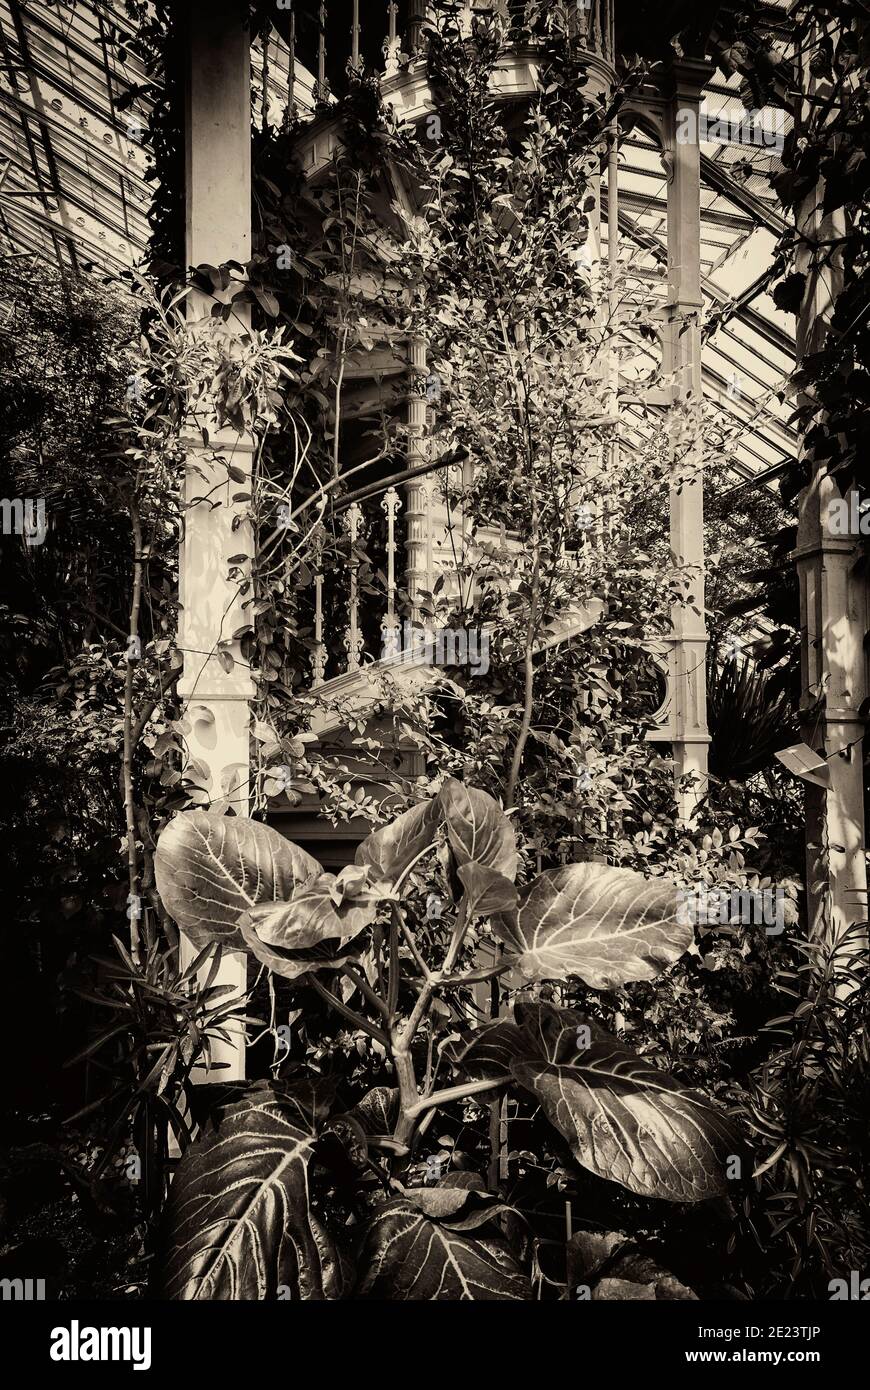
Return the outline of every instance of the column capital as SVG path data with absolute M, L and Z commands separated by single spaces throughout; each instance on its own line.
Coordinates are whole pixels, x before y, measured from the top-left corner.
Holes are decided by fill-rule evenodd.
M 673 63 L 668 76 L 672 78 L 672 99 L 700 102 L 704 89 L 712 77 L 716 69 L 716 65 L 707 59 L 684 57 Z

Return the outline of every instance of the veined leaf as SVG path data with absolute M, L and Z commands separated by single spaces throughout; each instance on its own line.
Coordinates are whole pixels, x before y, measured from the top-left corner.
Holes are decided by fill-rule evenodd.
M 480 789 L 469 787 L 453 778 L 448 778 L 443 785 L 438 799 L 444 814 L 450 844 L 459 866 L 474 862 L 496 870 L 512 881 L 516 876 L 518 861 L 515 833 L 511 824 L 495 800 Z
M 580 1011 L 560 1008 L 548 1003 L 530 1003 L 518 1001 L 514 1009 L 515 1022 L 525 1039 L 528 1057 L 530 1047 L 532 1056 L 550 1062 L 560 1063 L 574 1058 L 592 1038 L 593 1030 L 599 1033 L 603 1032 L 597 1024 Z
M 459 867 L 458 874 L 466 893 L 469 916 L 510 912 L 516 910 L 517 900 L 517 890 L 513 882 L 499 871 L 475 862 L 470 862 Z
M 245 945 L 257 959 L 274 973 L 286 979 L 295 980 L 306 974 L 339 969 L 350 958 L 348 954 L 335 953 L 326 943 L 297 951 L 287 951 L 266 944 L 257 936 L 255 914 L 258 908 L 240 918 L 240 930 Z
M 361 1266 L 366 1272 L 355 1297 L 397 1301 L 532 1301 L 532 1288 L 506 1242 L 496 1230 L 471 1235 L 451 1227 L 449 1220 L 439 1221 L 427 1215 L 404 1196 L 387 1202 L 370 1221 L 362 1249 Z
M 306 950 L 330 938 L 352 939 L 374 920 L 382 899 L 380 892 L 363 891 L 352 897 L 343 898 L 335 892 L 336 875 L 320 873 L 295 889 L 287 901 L 259 906 L 251 909 L 243 919 L 245 926 L 251 926 L 262 944 L 288 951 Z
M 370 867 L 378 877 L 395 882 L 426 847 L 433 843 L 439 819 L 438 801 L 429 800 L 411 808 L 386 826 L 373 832 L 357 848 L 354 861 L 358 865 Z
M 591 1044 L 563 1062 L 535 1060 L 513 1062 L 512 1076 L 538 1099 L 549 1121 L 566 1137 L 579 1164 L 641 1195 L 673 1201 L 696 1202 L 727 1191 L 726 1169 L 728 1156 L 740 1152 L 740 1140 L 725 1114 L 697 1090 L 691 1089 L 667 1073 L 624 1048 L 590 1020 Z
M 511 1067 L 514 1062 L 528 1060 L 531 1051 L 529 1040 L 520 1027 L 508 1019 L 483 1025 L 473 1030 L 460 1041 L 450 1043 L 443 1049 L 446 1055 L 457 1068 L 465 1081 L 475 1081 L 504 1079 L 507 1083 L 512 1077 Z
M 555 1128 L 568 1140 L 579 1164 L 642 1195 L 689 1203 L 726 1191 L 727 1157 L 741 1152 L 742 1142 L 724 1112 L 706 1097 L 622 1046 L 587 1015 L 546 1004 L 516 1004 L 514 1022 L 505 1019 L 473 1030 L 466 1038 L 443 1049 L 465 1081 L 511 1079 L 532 1093 Z
M 377 1087 L 366 1093 L 360 1101 L 349 1113 L 357 1119 L 366 1133 L 370 1135 L 388 1135 L 392 1133 L 399 1110 L 399 1092 L 397 1088 Z
M 293 1300 L 332 1300 L 343 1294 L 341 1259 L 329 1233 L 310 1209 L 307 1175 L 315 1138 L 291 1121 L 277 1096 L 265 1091 L 229 1108 L 216 1128 L 209 1130 L 183 1154 L 172 1185 L 167 1213 L 166 1255 L 163 1268 L 163 1296 L 175 1300 L 263 1300 L 288 1296 Z
M 508 949 L 508 959 L 529 980 L 565 980 L 573 974 L 595 989 L 614 988 L 629 982 L 652 979 L 687 950 L 693 939 L 691 924 L 678 921 L 677 891 L 669 881 L 647 879 L 634 871 L 590 863 L 579 863 L 543 872 L 521 895 L 518 911 L 493 918 L 492 927 Z
M 240 950 L 244 945 L 238 922 L 243 913 L 261 903 L 279 902 L 289 898 L 296 886 L 320 872 L 320 865 L 312 856 L 270 828 L 241 817 L 230 817 L 202 811 L 179 813 L 161 833 L 155 857 L 156 884 L 165 909 L 197 946 L 215 939 Z

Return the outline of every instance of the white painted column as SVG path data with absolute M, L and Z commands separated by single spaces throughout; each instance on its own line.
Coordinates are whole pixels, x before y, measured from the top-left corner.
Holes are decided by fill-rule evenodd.
M 672 742 L 677 782 L 688 774 L 694 779 L 690 790 L 678 790 L 678 811 L 683 820 L 692 820 L 698 798 L 707 788 L 709 738 L 706 703 L 706 665 L 707 635 L 705 618 L 704 525 L 701 421 L 701 316 L 703 308 L 700 257 L 700 148 L 697 142 L 681 143 L 676 140 L 677 112 L 688 109 L 697 113 L 710 68 L 707 64 L 685 61 L 676 71 L 676 89 L 664 113 L 665 163 L 672 173 L 668 187 L 668 296 L 663 337 L 663 371 L 672 376 L 670 522 L 671 555 L 686 577 L 687 585 L 683 601 L 674 604 L 671 615 L 670 676 Z
M 862 554 L 858 537 L 843 536 L 832 523 L 831 504 L 843 501 L 839 487 L 827 474 L 827 461 L 810 461 L 810 484 L 801 495 L 797 547 L 793 554 L 799 578 L 801 613 L 801 720 L 803 740 L 828 761 L 828 788 L 806 783 L 806 887 L 809 931 L 818 941 L 836 941 L 851 925 L 867 921 L 867 882 L 863 777 L 863 738 L 867 723 L 858 711 L 870 692 L 863 639 L 870 623 L 870 598 L 864 570 L 856 564 Z M 839 256 L 814 264 L 813 246 L 844 236 L 843 213 L 822 216 L 824 186 L 822 182 L 807 197 L 798 220 L 803 237 L 796 268 L 808 277 L 797 330 L 797 361 L 821 349 L 843 280 Z M 811 96 L 824 95 L 807 67 L 800 89 Z M 798 123 L 805 113 L 797 110 Z
M 806 875 L 809 930 L 817 940 L 837 940 L 849 926 L 867 920 L 867 891 L 862 742 L 867 722 L 858 710 L 868 695 L 863 637 L 870 621 L 866 580 L 856 565 L 861 549 L 858 539 L 831 534 L 831 503 L 841 501 L 841 492 L 820 466 L 801 498 L 797 549 L 793 554 L 799 577 L 801 609 L 801 721 L 803 741 L 828 762 L 828 788 L 806 782 Z
M 229 556 L 243 554 L 253 557 L 254 540 L 247 522 L 232 531 L 233 518 L 247 507 L 232 501 L 233 494 L 249 492 L 249 483 L 229 479 L 228 463 L 250 480 L 252 440 L 225 428 L 204 447 L 201 436 L 193 431 L 187 442 L 189 465 L 185 482 L 186 508 L 180 562 L 180 645 L 185 656 L 180 689 L 192 727 L 188 738 L 190 755 L 208 770 L 207 790 L 213 802 L 229 796 L 238 815 L 248 814 L 250 703 L 254 688 L 236 642 L 228 649 L 235 660 L 227 671 L 213 650 L 245 622 L 236 580 L 228 580 Z M 189 266 L 249 260 L 251 249 L 250 47 L 246 5 L 237 0 L 187 0 L 183 30 L 186 47 L 186 258 Z M 240 1031 L 230 1044 L 214 1044 L 213 1060 L 230 1063 L 208 1079 L 231 1080 L 245 1077 L 245 1044 Z M 226 952 L 217 982 L 243 991 L 247 986 L 247 956 Z M 208 313 L 211 304 L 198 295 L 189 301 L 191 320 Z M 191 960 L 195 948 L 184 939 L 182 959 Z M 209 493 L 209 501 L 189 504 Z

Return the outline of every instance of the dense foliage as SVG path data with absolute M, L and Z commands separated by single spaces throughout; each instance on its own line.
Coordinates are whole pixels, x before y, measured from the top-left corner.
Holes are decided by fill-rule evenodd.
M 157 192 L 151 274 L 174 289 L 61 282 L 26 261 L 8 269 L 12 318 L 2 331 L 4 495 L 45 497 L 50 530 L 42 548 L 2 539 L 3 770 L 13 790 L 2 827 L 17 889 L 2 939 L 8 1015 L 26 1046 L 6 1077 L 6 1096 L 33 1115 L 43 1088 L 63 1098 L 67 1129 L 25 1127 L 5 1178 L 14 1185 L 34 1159 L 83 1204 L 99 1251 L 108 1215 L 125 1234 L 111 1291 L 143 1289 L 142 1255 L 162 1250 L 157 1289 L 173 1297 L 394 1298 L 824 1297 L 831 1276 L 867 1266 L 866 981 L 853 957 L 804 940 L 800 915 L 801 803 L 772 756 L 794 737 L 795 612 L 789 517 L 775 502 L 725 501 L 711 512 L 711 790 L 690 828 L 676 818 L 670 761 L 646 741 L 660 693 L 659 646 L 682 583 L 665 543 L 668 465 L 651 416 L 631 431 L 614 407 L 612 363 L 646 381 L 657 286 L 599 264 L 592 232 L 600 150 L 623 101 L 661 52 L 627 62 L 613 100 L 598 102 L 558 23 L 532 9 L 544 80 L 539 97 L 509 119 L 487 94 L 503 35 L 490 15 L 462 42 L 449 4 L 428 46 L 434 121 L 398 127 L 370 74 L 350 74 L 333 114 L 344 139 L 316 188 L 295 162 L 299 125 L 255 123 L 255 251 L 248 266 L 199 267 L 192 282 L 218 312 L 190 332 L 179 270 L 179 127 L 169 8 L 129 5 L 147 75 Z M 429 345 L 424 380 L 432 456 L 465 465 L 438 495 L 468 521 L 441 586 L 421 596 L 399 578 L 399 614 L 489 634 L 489 670 L 439 672 L 421 693 L 383 677 L 376 722 L 310 690 L 315 566 L 326 576 L 332 661 L 340 654 L 349 568 L 377 613 L 385 597 L 383 533 L 372 523 L 352 546 L 341 520 L 356 487 L 404 478 L 411 447 L 401 388 L 349 406 L 349 378 L 411 337 Z M 227 423 L 254 431 L 259 445 L 249 512 L 261 538 L 240 639 L 256 683 L 250 822 L 211 800 L 187 754 L 185 712 L 178 700 L 177 547 L 183 423 L 192 410 L 201 429 Z M 865 58 L 861 6 L 835 35 L 821 2 L 797 11 L 805 48 L 836 99 L 786 151 L 779 196 L 797 209 L 823 158 L 828 213 L 845 209 L 844 288 L 830 335 L 794 382 L 810 447 L 851 478 L 863 452 L 864 85 L 850 80 Z M 338 875 L 258 820 L 314 796 L 325 822 L 363 818 L 371 832 Z M 681 43 L 714 42 L 760 98 L 789 87 L 737 4 L 706 34 L 675 4 Z M 231 1021 L 250 1011 L 252 1083 L 193 1087 L 190 1076 Z M 775 627 L 762 676 L 739 646 L 759 601 L 734 569 L 765 575 L 764 606 Z M 213 981 L 226 948 L 244 947 L 259 968 L 248 999 L 229 1001 Z M 716 905 L 741 894 L 779 894 L 777 928 Z M 797 308 L 804 286 L 788 236 L 781 247 L 779 304 Z M 325 712 L 348 727 L 343 751 L 317 746 L 308 724 Z M 233 299 L 255 319 L 239 351 L 221 330 Z M 741 554 L 720 523 L 736 505 L 750 538 Z M 730 447 L 719 426 L 701 422 L 707 457 Z M 200 949 L 193 966 L 179 966 L 177 925 Z M 782 488 L 789 507 L 804 475 L 797 459 Z M 258 1205 L 242 1219 L 237 1193 L 257 1189 Z M 295 523 L 274 534 L 279 505 Z

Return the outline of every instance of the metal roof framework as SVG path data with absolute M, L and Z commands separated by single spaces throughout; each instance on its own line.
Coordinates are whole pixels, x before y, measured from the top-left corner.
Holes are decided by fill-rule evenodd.
M 121 110 L 118 100 L 145 78 L 123 40 L 132 30 L 122 7 L 107 0 L 87 0 L 63 7 L 44 0 L 0 0 L 0 255 L 33 254 L 72 272 L 89 265 L 107 273 L 140 265 L 149 239 L 149 153 L 144 140 L 147 112 L 140 103 Z M 725 492 L 756 483 L 775 490 L 780 471 L 797 450 L 797 439 L 788 421 L 790 405 L 777 399 L 794 363 L 794 323 L 774 305 L 767 286 L 773 250 L 784 220 L 768 181 L 778 156 L 775 149 L 712 139 L 702 140 L 702 270 L 706 317 L 703 364 L 705 398 L 740 432 L 714 486 Z M 619 172 L 620 235 L 631 246 L 633 269 L 652 278 L 666 253 L 667 171 L 652 140 L 636 127 L 621 141 Z M 277 120 L 287 98 L 289 52 L 275 33 L 269 43 L 266 68 L 269 120 Z M 743 112 L 737 77 L 716 72 L 705 90 L 705 107 L 712 121 L 724 116 L 738 123 Z M 303 110 L 310 97 L 311 83 L 296 63 L 296 98 Z M 787 0 L 774 0 L 766 10 L 783 14 L 782 49 L 787 45 Z M 263 51 L 258 45 L 252 69 L 262 105 Z

